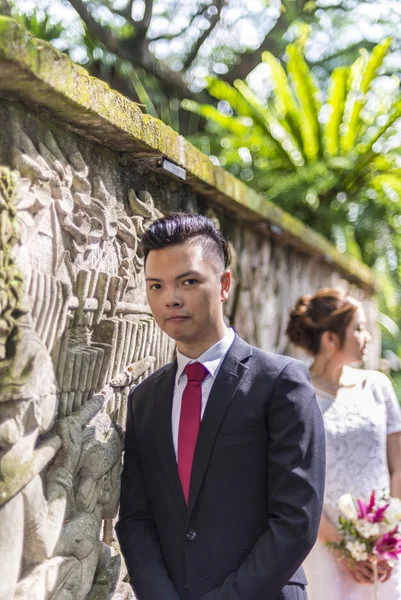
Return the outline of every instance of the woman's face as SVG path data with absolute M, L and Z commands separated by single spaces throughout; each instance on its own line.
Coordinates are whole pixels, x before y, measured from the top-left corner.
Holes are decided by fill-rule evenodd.
M 355 312 L 354 315 L 345 332 L 345 337 L 343 345 L 338 351 L 344 364 L 357 363 L 363 362 L 367 353 L 367 344 L 372 339 L 370 334 L 366 328 L 366 320 L 364 311 L 362 307 L 358 307 Z

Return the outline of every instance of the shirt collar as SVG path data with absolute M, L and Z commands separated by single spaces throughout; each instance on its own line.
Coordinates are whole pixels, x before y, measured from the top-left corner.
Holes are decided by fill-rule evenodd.
M 192 359 L 182 354 L 177 349 L 177 363 L 176 382 L 177 384 L 187 364 L 195 362 L 199 362 L 203 364 L 213 378 L 215 378 L 221 363 L 233 342 L 236 334 L 232 328 L 227 328 L 224 337 L 206 351 L 196 359 Z

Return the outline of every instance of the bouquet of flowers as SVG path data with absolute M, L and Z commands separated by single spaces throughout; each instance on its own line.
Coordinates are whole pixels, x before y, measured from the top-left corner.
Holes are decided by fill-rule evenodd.
M 367 560 L 371 562 L 374 575 L 375 591 L 375 598 L 378 599 L 378 579 L 377 562 L 382 559 L 393 566 L 401 553 L 401 533 L 398 529 L 401 525 L 401 500 L 390 497 L 377 499 L 374 490 L 368 503 L 360 498 L 354 500 L 351 494 L 345 494 L 340 498 L 338 506 L 341 514 L 339 518 L 339 530 L 342 535 L 342 541 L 327 544 L 340 551 L 350 562 Z

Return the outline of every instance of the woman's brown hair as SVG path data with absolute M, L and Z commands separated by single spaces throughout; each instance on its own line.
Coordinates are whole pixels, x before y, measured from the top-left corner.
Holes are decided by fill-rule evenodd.
M 299 298 L 293 310 L 291 311 L 286 333 L 292 343 L 306 350 L 314 355 L 318 354 L 320 349 L 322 334 L 326 331 L 334 332 L 339 338 L 342 346 L 344 342 L 346 330 L 359 304 L 341 291 L 329 288 L 320 289 L 315 295 L 306 295 Z

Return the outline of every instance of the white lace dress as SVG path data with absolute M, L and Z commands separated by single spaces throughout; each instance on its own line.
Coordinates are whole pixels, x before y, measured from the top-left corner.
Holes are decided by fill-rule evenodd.
M 348 390 L 340 389 L 336 397 L 316 389 L 317 397 L 323 415 L 326 434 L 327 456 L 326 481 L 324 513 L 336 527 L 339 514 L 337 507 L 339 498 L 345 493 L 349 492 L 353 495 L 368 499 L 372 490 L 389 492 L 389 475 L 387 462 L 386 441 L 387 435 L 401 431 L 401 411 L 391 383 L 384 374 L 374 371 L 363 371 L 365 382 L 353 394 Z M 308 600 L 374 600 L 373 585 L 359 584 L 339 566 L 327 547 L 318 540 L 305 562 L 304 566 L 308 580 Z M 401 564 L 397 564 L 388 582 L 379 585 L 379 600 L 401 600 Z

